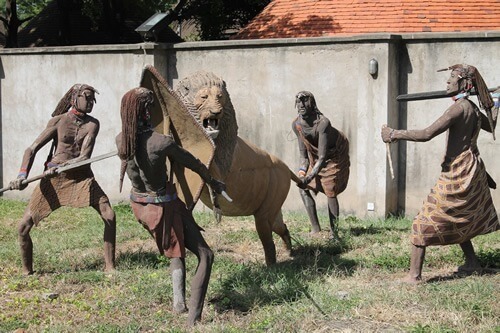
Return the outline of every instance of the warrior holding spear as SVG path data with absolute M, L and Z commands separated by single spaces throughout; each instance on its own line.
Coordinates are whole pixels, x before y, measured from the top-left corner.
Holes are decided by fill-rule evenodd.
M 422 278 L 422 269 L 427 246 L 440 245 L 459 244 L 465 256 L 465 264 L 458 268 L 459 273 L 470 274 L 483 271 L 475 254 L 471 239 L 478 235 L 490 233 L 500 229 L 499 219 L 493 203 L 489 188 L 495 188 L 496 184 L 486 171 L 477 146 L 477 139 L 481 129 L 494 134 L 497 118 L 497 112 L 492 112 L 493 100 L 479 72 L 474 66 L 458 64 L 443 70 L 451 70 L 451 75 L 447 82 L 447 94 L 453 98 L 454 102 L 433 124 L 422 130 L 397 130 L 383 125 L 381 132 L 382 140 L 387 143 L 393 143 L 402 140 L 425 142 L 448 130 L 447 146 L 440 177 L 425 201 L 420 211 L 413 221 L 411 239 L 412 246 L 410 270 L 403 282 L 418 283 Z M 477 93 L 480 106 L 485 110 L 486 116 L 479 109 L 468 97 L 473 87 Z
M 41 180 L 34 190 L 29 203 L 18 226 L 19 241 L 21 252 L 23 274 L 33 274 L 33 243 L 29 234 L 32 228 L 53 211 L 62 206 L 81 207 L 92 206 L 100 215 L 104 223 L 104 249 L 105 271 L 113 271 L 115 266 L 116 219 L 108 198 L 94 178 L 89 161 L 99 129 L 99 121 L 89 115 L 94 106 L 96 89 L 86 84 L 74 84 L 61 100 L 44 130 L 25 152 L 17 179 L 10 182 L 8 189 L 16 189 L 23 190 L 31 179 L 27 179 L 37 152 L 46 144 L 52 140 L 52 148 L 46 163 L 43 177 L 33 177 Z M 77 168 L 70 168 L 75 165 L 81 165 Z M 59 172 L 64 168 L 65 172 Z

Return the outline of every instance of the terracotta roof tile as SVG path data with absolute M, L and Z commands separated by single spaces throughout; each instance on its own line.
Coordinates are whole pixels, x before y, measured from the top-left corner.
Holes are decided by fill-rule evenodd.
M 362 34 L 367 33 L 388 32 L 392 33 L 469 31 L 500 30 L 500 0 L 482 0 L 474 1 L 456 0 L 452 2 L 444 0 L 423 0 L 419 1 L 407 0 L 274 0 L 242 30 L 232 38 L 237 39 L 280 38 L 291 37 L 308 37 Z

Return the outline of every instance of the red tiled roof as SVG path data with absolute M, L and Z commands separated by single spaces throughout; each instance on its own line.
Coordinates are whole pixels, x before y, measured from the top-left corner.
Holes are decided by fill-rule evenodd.
M 454 32 L 475 31 L 500 30 L 500 0 L 483 0 L 471 1 L 457 0 L 453 1 L 441 0 L 423 0 L 417 1 L 405 0 L 274 0 L 244 28 L 232 39 L 282 38 L 312 37 L 379 33 Z

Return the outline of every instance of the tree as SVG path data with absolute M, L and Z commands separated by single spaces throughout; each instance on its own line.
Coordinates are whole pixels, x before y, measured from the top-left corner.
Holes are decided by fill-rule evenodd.
M 49 0 L 24 0 L 19 1 L 13 0 L 0 0 L 0 7 L 5 9 L 0 17 L 0 19 L 3 23 L 5 32 L 0 34 L 4 35 L 6 41 L 5 46 L 6 48 L 13 47 L 17 47 L 17 34 L 20 26 L 32 18 L 42 10 Z M 21 15 L 22 19 L 19 18 Z
M 6 8 L 0 17 L 5 29 L 6 47 L 17 47 L 17 33 L 21 25 L 36 15 L 51 1 L 56 1 L 60 12 L 59 18 L 60 36 L 62 45 L 70 44 L 71 36 L 70 11 L 79 10 L 92 21 L 92 31 L 105 31 L 110 41 L 118 41 L 121 28 L 125 18 L 145 19 L 156 12 L 168 12 L 167 24 L 175 21 L 194 20 L 200 32 L 200 40 L 219 40 L 228 38 L 227 31 L 231 29 L 237 30 L 244 26 L 272 0 L 136 0 L 4 0 L 0 0 L 0 8 Z
M 159 11 L 164 12 L 177 2 L 182 7 L 187 0 L 175 1 L 177 0 L 90 0 L 78 0 L 82 2 L 81 9 L 84 14 L 89 17 L 93 25 L 93 30 L 105 31 L 110 36 L 110 40 L 118 41 L 125 18 L 133 19 L 136 18 L 144 19 Z M 175 12 L 171 16 L 176 17 Z M 61 1 L 69 1 L 67 0 L 58 0 Z
M 18 0 L 17 3 L 17 11 L 19 16 L 24 17 L 34 16 L 38 14 L 47 4 L 51 0 Z M 3 17 L 5 14 L 6 0 L 0 0 L 0 13 Z
M 81 10 L 91 21 L 95 30 L 105 30 L 109 32 L 112 37 L 117 36 L 124 17 L 124 12 L 137 17 L 147 17 L 157 11 L 165 11 L 167 6 L 170 7 L 176 0 L 56 0 L 60 13 L 61 38 L 63 44 L 69 43 L 71 33 L 70 29 L 69 14 L 71 10 Z M 0 19 L 4 26 L 4 34 L 6 41 L 5 47 L 17 47 L 17 32 L 22 25 L 38 14 L 45 8 L 48 3 L 54 0 L 0 0 Z
M 195 19 L 200 32 L 202 40 L 216 40 L 228 38 L 227 31 L 231 29 L 238 30 L 243 27 L 270 3 L 272 0 L 242 0 L 238 1 L 230 0 L 188 0 L 188 2 L 181 11 L 181 19 Z

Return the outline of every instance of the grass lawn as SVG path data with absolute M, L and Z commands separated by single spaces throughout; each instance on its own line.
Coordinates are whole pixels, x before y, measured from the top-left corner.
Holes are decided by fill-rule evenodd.
M 284 217 L 293 238 L 294 257 L 288 257 L 279 237 L 275 236 L 279 262 L 273 267 L 265 267 L 263 250 L 251 217 L 234 218 L 225 216 L 218 225 L 210 211 L 195 213 L 195 218 L 205 230 L 204 236 L 215 253 L 215 261 L 201 323 L 193 329 L 185 328 L 186 314 L 177 315 L 172 312 L 172 290 L 167 259 L 158 255 L 156 247 L 149 235 L 135 220 L 128 205 L 114 205 L 117 216 L 117 273 L 107 274 L 103 273 L 103 222 L 91 208 L 79 209 L 63 208 L 56 211 L 32 230 L 35 275 L 22 276 L 16 226 L 27 204 L 0 198 L 0 332 L 299 332 L 500 332 L 500 232 L 479 236 L 472 240 L 479 258 L 489 272 L 479 276 L 460 277 L 453 273 L 464 260 L 458 245 L 428 248 L 423 274 L 425 282 L 415 286 L 402 284 L 397 281 L 406 275 L 409 265 L 409 219 L 360 220 L 352 216 L 343 216 L 339 224 L 339 239 L 330 242 L 327 217 L 319 216 L 324 231 L 314 237 L 309 235 L 309 224 L 306 214 L 284 212 Z M 187 263 L 188 285 L 196 267 L 196 258 L 188 251 Z

